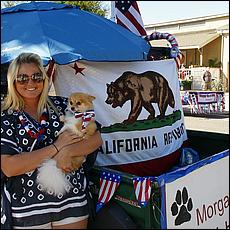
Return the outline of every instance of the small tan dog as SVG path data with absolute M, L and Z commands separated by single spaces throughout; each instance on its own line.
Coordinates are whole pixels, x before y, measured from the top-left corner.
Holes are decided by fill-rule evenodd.
M 93 101 L 95 97 L 85 93 L 75 92 L 77 93 L 72 93 L 69 97 L 68 104 L 65 116 L 59 118 L 64 122 L 64 125 L 60 131 L 59 131 L 58 135 L 64 131 L 65 130 L 69 129 L 76 133 L 79 137 L 83 137 L 85 139 L 94 134 L 97 128 L 94 117 L 95 117 L 94 109 L 93 105 Z M 73 157 L 73 161 L 72 163 L 74 168 L 77 169 L 81 166 L 85 158 L 84 156 L 80 157 Z
M 68 99 L 68 104 L 65 115 L 61 116 L 60 120 L 64 122 L 64 126 L 62 128 L 58 133 L 59 135 L 66 130 L 69 129 L 76 133 L 80 137 L 85 139 L 94 134 L 97 128 L 95 121 L 95 116 L 93 104 L 95 97 L 85 93 L 77 92 L 71 94 Z M 71 185 L 65 176 L 64 172 L 56 166 L 56 161 L 53 159 L 49 159 L 42 164 L 38 169 L 38 173 L 37 182 L 42 185 L 43 190 L 49 193 L 57 196 L 58 194 L 68 192 L 71 187 Z M 75 170 L 79 168 L 85 160 L 85 156 L 77 156 L 72 158 L 72 164 Z

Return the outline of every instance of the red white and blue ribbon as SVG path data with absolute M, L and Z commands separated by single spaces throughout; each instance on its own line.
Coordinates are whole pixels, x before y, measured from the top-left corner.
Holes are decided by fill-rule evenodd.
M 19 117 L 19 119 L 22 125 L 28 134 L 33 138 L 37 140 L 37 144 L 38 143 L 46 138 L 46 137 L 44 134 L 46 130 L 47 122 L 47 112 L 46 108 L 45 108 L 41 116 L 40 121 L 40 125 L 39 123 L 37 128 L 36 128 L 33 123 L 29 121 L 29 120 L 23 111 L 19 111 L 18 109 Z
M 95 117 L 95 113 L 94 110 L 89 110 L 85 112 L 75 112 L 75 118 L 82 118 L 82 123 L 83 121 L 82 125 L 82 129 L 85 129 L 90 121 L 91 121 L 92 118 Z
M 147 205 L 150 198 L 151 190 L 151 178 L 149 177 L 134 177 L 136 178 L 132 178 L 134 186 L 134 190 L 135 192 L 136 198 L 140 206 L 145 206 Z
M 100 175 L 100 188 L 99 192 L 98 201 L 96 207 L 96 212 L 98 212 L 112 197 L 114 193 L 117 189 L 119 185 L 121 180 L 121 176 L 110 172 L 102 171 Z
M 182 63 L 184 59 L 184 56 L 180 50 L 179 51 L 178 44 L 175 37 L 171 34 L 167 33 L 154 32 L 150 35 L 145 36 L 141 36 L 146 40 L 149 41 L 154 40 L 165 39 L 170 43 L 172 47 L 171 48 L 171 57 L 174 58 L 174 59 L 176 63 L 178 71 Z

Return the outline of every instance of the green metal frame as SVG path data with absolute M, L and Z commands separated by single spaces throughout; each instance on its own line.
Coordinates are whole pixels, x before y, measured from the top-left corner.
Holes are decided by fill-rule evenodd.
M 157 182 L 152 182 L 151 187 L 151 196 L 148 205 L 145 207 L 137 207 L 137 201 L 135 195 L 133 183 L 132 178 L 137 176 L 104 167 L 94 167 L 90 178 L 92 182 L 96 185 L 99 190 L 100 171 L 104 170 L 109 171 L 113 173 L 122 175 L 122 180 L 119 186 L 113 196 L 112 200 L 118 203 L 126 212 L 134 222 L 137 226 L 137 228 L 152 229 L 160 229 L 161 205 L 160 187 Z M 201 160 L 210 156 L 225 150 L 228 149 L 228 143 L 229 135 L 227 134 L 215 133 L 191 130 L 187 130 L 188 137 L 189 141 L 189 147 L 191 147 L 195 150 L 199 152 Z

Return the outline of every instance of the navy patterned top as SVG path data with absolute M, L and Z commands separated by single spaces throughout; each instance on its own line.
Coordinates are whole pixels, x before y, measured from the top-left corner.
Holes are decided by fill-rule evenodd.
M 86 179 L 83 167 L 80 167 L 79 169 L 68 174 L 66 174 L 66 177 L 73 186 L 67 194 L 60 194 L 57 196 L 52 196 L 52 190 L 49 194 L 41 190 L 41 185 L 36 182 L 37 173 L 37 169 L 19 176 L 11 177 L 10 180 L 10 187 L 9 191 L 11 198 L 13 222 L 13 226 L 17 227 L 30 226 L 34 226 L 44 224 L 61 220 L 69 217 L 74 218 L 83 217 L 88 215 L 88 211 L 86 193 Z M 1 154 L 6 154 L 10 155 L 19 154 L 23 152 L 27 152 L 47 146 L 51 144 L 56 140 L 58 131 L 62 128 L 63 124 L 59 119 L 59 117 L 52 108 L 49 108 L 47 114 L 47 119 L 44 136 L 44 140 L 38 142 L 27 133 L 19 118 L 21 114 L 27 122 L 29 128 L 34 127 L 36 128 L 40 125 L 33 118 L 24 112 L 12 111 L 10 114 L 4 110 L 1 114 Z M 51 100 L 60 113 L 63 114 L 67 106 L 67 98 L 56 96 L 50 96 Z

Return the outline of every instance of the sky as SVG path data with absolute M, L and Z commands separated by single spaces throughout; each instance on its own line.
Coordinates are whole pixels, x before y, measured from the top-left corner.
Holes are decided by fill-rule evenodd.
M 137 1 L 140 10 L 144 25 L 177 20 L 183 19 L 187 19 L 196 17 L 214 15 L 218 14 L 229 13 L 229 1 Z M 109 9 L 109 13 L 107 18 L 111 18 L 110 13 L 111 1 L 104 1 L 105 6 Z M 2 6 L 2 1 L 1 4 Z
M 144 25 L 177 20 L 193 18 L 197 17 L 214 15 L 218 14 L 229 13 L 229 1 L 137 1 Z M 106 5 L 110 8 L 110 1 L 107 1 Z M 109 16 L 110 18 L 110 13 Z

